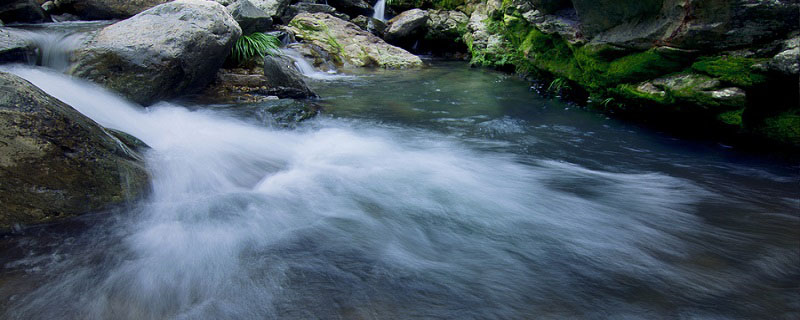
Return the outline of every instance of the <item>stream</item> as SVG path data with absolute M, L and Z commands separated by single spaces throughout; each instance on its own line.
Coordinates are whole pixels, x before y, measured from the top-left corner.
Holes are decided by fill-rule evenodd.
M 261 111 L 273 103 L 202 106 L 166 101 L 144 109 L 96 86 L 42 68 L 19 66 L 1 68 L 23 77 L 104 126 L 132 134 L 152 147 L 144 155 L 153 180 L 151 196 L 121 208 L 84 216 L 65 223 L 35 228 L 0 239 L 0 318 L 15 319 L 553 319 L 686 319 L 795 318 L 800 316 L 800 229 L 797 163 L 778 157 L 757 156 L 711 142 L 679 139 L 537 94 L 527 82 L 509 74 L 470 68 L 463 62 L 428 61 L 430 68 L 399 71 L 344 70 L 351 76 L 308 80 L 321 97 L 322 115 L 291 128 L 276 125 Z

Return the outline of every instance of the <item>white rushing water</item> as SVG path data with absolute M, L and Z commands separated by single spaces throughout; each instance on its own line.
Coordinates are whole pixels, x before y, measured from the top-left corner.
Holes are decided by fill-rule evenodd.
M 373 18 L 383 21 L 387 21 L 385 19 L 385 0 L 377 0 L 379 1 L 375 4 L 374 9 Z
M 399 317 L 513 318 L 528 314 L 525 308 L 546 309 L 560 316 L 587 314 L 573 308 L 603 308 L 606 316 L 641 311 L 627 300 L 595 301 L 585 283 L 611 286 L 618 281 L 670 284 L 665 290 L 700 296 L 736 289 L 734 280 L 715 273 L 700 274 L 686 273 L 687 266 L 664 262 L 685 257 L 691 245 L 685 240 L 711 231 L 689 212 L 698 200 L 715 196 L 686 181 L 654 173 L 615 173 L 594 171 L 554 160 L 522 165 L 513 155 L 476 152 L 449 137 L 419 130 L 327 119 L 294 131 L 269 129 L 209 111 L 194 111 L 167 102 L 145 109 L 93 85 L 42 69 L 18 67 L 8 70 L 28 80 L 104 126 L 128 132 L 153 147 L 145 156 L 153 181 L 153 194 L 107 230 L 116 240 L 103 249 L 104 263 L 87 262 L 82 253 L 59 252 L 45 270 L 52 279 L 29 295 L 17 298 L 8 318 L 45 319 L 57 317 L 94 319 L 309 318 L 322 315 L 393 314 Z
M 288 48 L 284 48 L 279 50 L 280 52 L 294 61 L 294 65 L 301 74 L 309 78 L 317 80 L 334 80 L 352 77 L 345 75 L 337 74 L 335 70 L 330 70 L 329 72 L 325 72 L 315 69 L 298 51 Z

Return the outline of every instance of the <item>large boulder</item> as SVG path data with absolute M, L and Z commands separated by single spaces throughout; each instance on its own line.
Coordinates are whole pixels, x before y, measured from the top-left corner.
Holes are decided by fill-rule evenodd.
M 281 18 L 281 20 L 287 23 L 291 21 L 297 14 L 304 13 L 327 13 L 333 15 L 342 19 L 349 19 L 348 15 L 338 12 L 337 12 L 336 8 L 326 4 L 322 4 L 303 2 L 299 2 L 288 7 L 284 14 Z
M 382 21 L 378 19 L 372 17 L 368 17 L 363 15 L 360 15 L 350 21 L 355 24 L 364 30 L 376 35 L 376 36 L 383 37 L 385 36 L 386 24 Z
M 56 0 L 55 4 L 58 11 L 75 15 L 86 20 L 98 20 L 121 19 L 127 18 L 135 15 L 154 6 L 172 1 L 173 0 Z
M 412 43 L 424 33 L 425 29 L 425 25 L 428 19 L 428 12 L 420 9 L 413 9 L 401 13 L 387 22 L 388 28 L 386 31 L 385 39 L 390 43 L 403 45 Z
M 371 15 L 373 11 L 372 5 L 363 0 L 328 0 L 326 3 L 334 7 L 339 11 L 348 15 L 351 17 L 355 17 L 359 15 Z
M 800 3 L 795 0 L 756 1 L 750 0 L 723 0 L 717 1 L 691 0 L 572 0 L 578 15 L 583 35 L 595 42 L 599 42 L 637 49 L 645 49 L 654 45 L 667 46 L 690 50 L 707 51 L 719 51 L 762 43 L 781 38 L 790 32 L 798 29 L 798 18 L 800 14 Z
M 45 20 L 45 15 L 39 4 L 34 0 L 4 0 L 0 5 L 0 20 L 7 22 L 41 22 Z
M 459 11 L 431 10 L 428 13 L 428 18 L 425 25 L 425 33 L 424 38 L 425 46 L 429 50 L 436 52 L 445 52 L 462 51 L 467 48 L 462 41 L 462 37 L 467 31 L 467 26 L 469 22 L 469 17 L 465 14 Z
M 256 32 L 263 32 L 267 30 L 272 26 L 273 22 L 272 18 L 265 12 L 261 9 L 257 7 L 249 0 L 239 0 L 226 7 L 236 21 L 238 22 L 243 34 L 247 35 Z
M 0 87 L 6 88 L 0 98 L 0 208 L 0 230 L 7 230 L 16 224 L 39 223 L 90 212 L 95 212 L 142 196 L 148 189 L 148 176 L 140 157 L 96 123 L 60 101 L 48 95 L 28 82 L 14 75 L 0 72 Z
M 269 15 L 275 19 L 277 19 L 281 17 L 292 1 L 290 0 L 251 0 L 255 6 L 259 8 Z
M 800 36 L 796 36 L 784 42 L 780 52 L 770 59 L 767 63 L 768 68 L 772 71 L 788 76 L 792 77 L 796 80 L 800 72 Z
M 289 29 L 295 34 L 297 38 L 320 47 L 329 54 L 338 65 L 345 64 L 360 67 L 405 68 L 423 66 L 420 58 L 402 49 L 388 44 L 381 39 L 351 23 L 324 13 L 308 14 L 304 13 L 298 15 L 291 21 Z
M 224 7 L 215 2 L 199 0 L 178 0 L 149 9 L 131 18 L 106 27 L 99 31 L 86 47 L 75 51 L 75 62 L 68 72 L 73 75 L 93 81 L 113 90 L 138 103 L 147 104 L 177 95 L 199 91 L 211 81 L 229 53 L 233 44 L 241 35 L 241 30 L 237 23 Z
M 0 29 L 0 63 L 17 62 L 27 62 L 36 58 L 36 48 L 33 43 L 16 33 L 8 31 L 9 30 Z

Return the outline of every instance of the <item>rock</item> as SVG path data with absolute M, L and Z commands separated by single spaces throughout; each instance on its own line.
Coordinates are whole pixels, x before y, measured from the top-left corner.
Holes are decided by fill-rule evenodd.
M 725 87 L 719 80 L 703 75 L 691 73 L 680 73 L 644 82 L 636 88 L 640 92 L 663 97 L 669 96 L 680 102 L 689 102 L 695 105 L 708 108 L 709 107 L 727 109 L 743 108 L 746 104 L 746 94 L 743 89 L 736 87 Z
M 362 0 L 328 0 L 327 3 L 337 9 L 338 11 L 346 14 L 350 17 L 355 17 L 359 15 L 364 15 L 371 16 L 373 9 L 366 1 Z
M 299 72 L 294 66 L 294 61 L 284 56 L 268 56 L 264 56 L 264 74 L 266 78 L 265 84 L 267 88 L 265 94 L 274 95 L 283 98 L 304 98 L 317 96 L 308 86 Z
M 289 29 L 301 40 L 316 45 L 329 54 L 337 65 L 345 64 L 359 67 L 372 66 L 386 68 L 405 68 L 422 66 L 421 59 L 400 48 L 388 44 L 374 35 L 361 29 L 357 25 L 324 13 L 304 14 L 297 15 L 291 22 Z
M 54 11 L 56 8 L 54 1 L 45 1 L 41 6 L 41 7 L 44 12 L 49 12 L 47 13 Z
M 413 9 L 404 12 L 388 21 L 388 27 L 385 38 L 387 42 L 395 44 L 407 44 L 414 43 L 425 32 L 424 27 L 428 19 L 428 14 L 426 11 L 418 9 Z
M 350 21 L 355 24 L 363 30 L 367 31 L 379 37 L 384 37 L 386 28 L 386 24 L 381 20 L 370 17 L 360 15 Z
M 16 224 L 41 223 L 85 213 L 95 212 L 142 196 L 148 189 L 148 176 L 140 157 L 96 123 L 60 101 L 48 95 L 28 82 L 16 76 L 0 72 L 0 87 L 13 88 L 0 95 L 0 201 L 3 209 L 0 213 L 0 229 L 8 229 Z
M 493 6 L 485 5 L 479 5 L 471 15 L 467 28 L 467 32 L 464 36 L 464 42 L 469 44 L 470 53 L 472 54 L 471 64 L 476 65 L 480 65 L 495 64 L 496 57 L 499 57 L 513 49 L 508 47 L 508 44 L 501 35 L 490 33 L 487 26 L 486 21 L 488 21 L 488 14 L 493 10 L 497 10 Z
M 106 27 L 99 31 L 86 47 L 76 51 L 73 65 L 68 72 L 72 75 L 87 79 L 116 91 L 136 102 L 146 104 L 178 95 L 198 91 L 211 81 L 229 53 L 233 44 L 241 35 L 241 29 L 225 8 L 215 2 L 199 0 L 178 0 L 149 9 L 131 18 Z
M 0 20 L 7 22 L 41 22 L 45 20 L 45 15 L 40 5 L 33 0 L 5 0 L 0 6 Z
M 769 61 L 767 63 L 767 68 L 772 71 L 780 73 L 787 76 L 792 76 L 796 79 L 800 71 L 800 36 L 795 37 L 785 41 L 782 50 Z
M 538 10 L 543 14 L 552 14 L 560 10 L 572 7 L 571 6 L 571 0 L 528 0 L 534 10 Z
M 228 10 L 236 21 L 237 21 L 242 30 L 242 33 L 246 35 L 256 32 L 263 32 L 267 30 L 272 26 L 273 20 L 269 15 L 259 8 L 254 5 L 248 0 L 238 0 L 227 7 Z
M 424 49 L 437 53 L 457 52 L 458 51 L 462 52 L 466 51 L 466 47 L 462 40 L 463 35 L 467 32 L 467 25 L 470 19 L 465 14 L 459 11 L 447 11 L 431 10 L 427 13 L 429 17 L 426 22 L 424 40 L 422 45 Z
M 75 15 L 85 20 L 107 20 L 128 18 L 157 5 L 169 2 L 172 0 L 56 0 L 55 3 L 59 11 Z
M 580 24 L 575 10 L 568 9 L 564 9 L 551 14 L 545 14 L 537 10 L 528 11 L 522 14 L 526 21 L 533 25 L 539 30 L 547 34 L 557 34 L 572 44 L 578 44 L 585 41 L 580 30 Z
M 798 18 L 800 18 L 800 3 L 795 0 L 777 0 L 763 1 L 741 0 L 723 0 L 710 2 L 702 0 L 572 0 L 580 21 L 582 35 L 594 42 L 605 43 L 636 49 L 646 49 L 655 45 L 665 45 L 683 49 L 715 52 L 767 42 L 784 36 L 790 32 L 798 29 Z
M 3 29 L 0 29 L 0 63 L 19 62 L 23 62 L 35 61 L 36 55 L 36 47 L 32 42 L 21 36 Z
M 292 0 L 250 0 L 254 5 L 264 11 L 268 15 L 272 17 L 274 21 L 275 20 L 280 18 L 288 7 Z
M 301 55 L 317 69 L 323 71 L 336 70 L 336 65 L 328 52 L 316 45 L 308 43 L 294 43 L 287 46 L 287 48 L 297 51 Z
M 334 7 L 326 4 L 321 4 L 301 2 L 294 4 L 289 6 L 289 7 L 281 18 L 281 20 L 288 23 L 299 13 L 327 13 L 335 16 L 336 10 Z

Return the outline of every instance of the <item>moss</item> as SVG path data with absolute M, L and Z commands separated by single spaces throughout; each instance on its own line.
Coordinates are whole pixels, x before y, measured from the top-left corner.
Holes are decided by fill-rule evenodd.
M 625 56 L 615 60 L 609 63 L 607 71 L 604 76 L 606 83 L 611 84 L 639 81 L 656 78 L 656 77 L 677 71 L 683 68 L 681 63 L 664 57 L 653 49 L 650 50 Z
M 794 110 L 775 116 L 764 119 L 763 126 L 758 131 L 770 138 L 777 141 L 797 146 L 800 145 L 800 115 L 798 110 Z
M 664 105 L 672 104 L 675 103 L 675 98 L 665 91 L 664 94 L 650 93 L 638 90 L 637 86 L 629 84 L 621 84 L 616 87 L 609 90 L 612 95 L 617 96 L 620 100 L 627 101 L 634 101 L 640 103 L 654 103 Z
M 744 109 L 741 109 L 733 111 L 729 111 L 722 113 L 717 116 L 717 119 L 724 123 L 732 126 L 736 126 L 741 127 L 742 125 L 742 116 Z
M 766 82 L 766 76 L 751 69 L 753 65 L 765 61 L 761 59 L 726 56 L 719 56 L 717 57 L 702 57 L 692 64 L 691 68 L 696 71 L 702 73 L 719 78 L 721 80 L 737 86 L 749 87 Z

